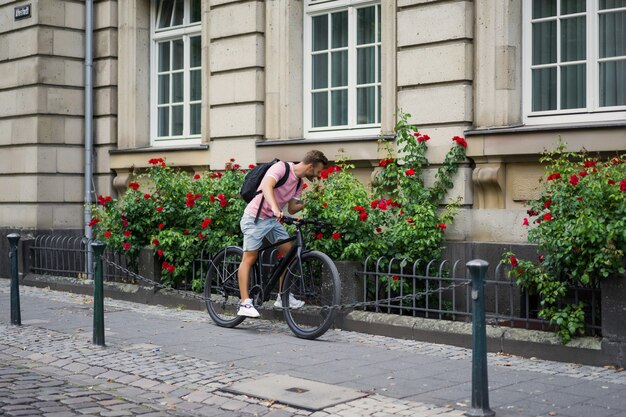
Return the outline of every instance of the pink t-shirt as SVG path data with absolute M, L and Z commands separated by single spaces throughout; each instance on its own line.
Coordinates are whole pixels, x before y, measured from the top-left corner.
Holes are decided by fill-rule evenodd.
M 299 180 L 294 171 L 294 164 L 289 161 L 290 171 L 289 176 L 286 182 L 281 186 L 274 189 L 274 194 L 278 207 L 283 208 L 291 199 L 300 197 L 302 190 L 302 186 L 296 190 Z M 271 166 L 267 172 L 266 176 L 259 187 L 260 191 L 266 177 L 273 177 L 277 182 L 284 176 L 286 169 L 284 162 L 281 161 Z M 259 192 L 248 204 L 245 209 L 245 213 L 253 217 L 256 217 L 263 194 Z M 263 219 L 273 217 L 273 213 L 268 202 L 265 199 L 259 218 Z

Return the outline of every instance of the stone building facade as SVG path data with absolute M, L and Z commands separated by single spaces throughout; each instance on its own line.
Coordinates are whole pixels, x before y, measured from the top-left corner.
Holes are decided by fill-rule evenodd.
M 521 225 L 526 201 L 538 196 L 538 180 L 543 172 L 537 154 L 563 140 L 573 149 L 607 152 L 626 151 L 626 5 L 624 1 L 550 0 L 539 2 L 512 0 L 94 0 L 94 118 L 95 194 L 116 195 L 124 190 L 133 172 L 146 166 L 149 158 L 166 157 L 169 163 L 194 172 L 220 169 L 231 156 L 243 165 L 274 159 L 298 160 L 307 149 L 318 148 L 331 158 L 346 157 L 356 164 L 359 177 L 367 182 L 382 155 L 378 148 L 378 137 L 392 138 L 397 108 L 412 114 L 411 121 L 431 137 L 429 159 L 435 163 L 442 161 L 456 134 L 468 138 L 468 163 L 461 168 L 450 197 L 462 196 L 463 207 L 454 225 L 446 231 L 449 241 L 523 243 L 526 237 Z M 77 0 L 0 0 L 0 188 L 0 230 L 43 230 L 82 229 L 85 1 Z M 16 19 L 16 8 L 31 6 L 30 17 Z

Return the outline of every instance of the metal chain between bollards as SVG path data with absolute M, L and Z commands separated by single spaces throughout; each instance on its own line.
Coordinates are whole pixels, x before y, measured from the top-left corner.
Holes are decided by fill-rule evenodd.
M 495 416 L 495 412 L 490 409 L 489 402 L 487 359 L 486 324 L 485 315 L 484 288 L 485 277 L 489 265 L 485 260 L 476 259 L 469 262 L 466 265 L 469 269 L 472 280 L 472 290 L 471 294 L 472 300 L 472 384 L 471 409 L 464 414 L 469 417 L 490 417 Z
M 9 259 L 10 257 L 11 279 L 10 304 L 11 308 L 11 324 L 21 326 L 21 314 L 19 290 L 18 267 L 18 254 L 17 245 L 20 239 L 20 234 L 12 233 L 7 236 L 10 246 Z
M 334 309 L 343 310 L 353 309 L 359 307 L 380 305 L 382 303 L 389 303 L 415 299 L 415 298 L 438 293 L 469 285 L 470 281 L 462 281 L 445 287 L 413 293 L 406 295 L 372 301 L 367 301 L 333 305 L 320 307 L 320 310 Z M 163 290 L 179 294 L 183 297 L 200 300 L 206 302 L 212 299 L 205 296 L 171 288 L 165 285 L 150 279 L 144 277 L 103 257 L 103 261 L 107 264 L 120 271 L 127 274 L 131 277 L 154 286 Z M 240 305 L 238 301 L 230 303 L 224 303 L 220 300 L 220 305 L 236 306 Z M 210 260 L 210 266 L 215 266 Z

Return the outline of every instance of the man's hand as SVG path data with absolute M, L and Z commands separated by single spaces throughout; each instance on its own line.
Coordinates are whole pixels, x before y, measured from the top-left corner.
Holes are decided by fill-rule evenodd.
M 274 216 L 279 222 L 284 217 L 284 213 L 277 207 L 273 207 L 272 210 Z
M 303 208 L 305 204 L 303 200 L 295 198 L 294 198 L 289 201 L 288 206 L 288 210 L 291 215 L 292 215 L 298 212 Z

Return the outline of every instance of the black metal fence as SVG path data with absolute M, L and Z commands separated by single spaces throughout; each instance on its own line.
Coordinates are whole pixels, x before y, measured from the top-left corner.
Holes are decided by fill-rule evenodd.
M 469 282 L 470 278 L 463 260 L 437 262 L 433 261 L 421 261 L 411 262 L 401 259 L 372 258 L 368 257 L 357 274 L 358 299 L 369 302 L 363 309 L 378 312 L 453 321 L 471 321 L 471 289 L 469 285 L 455 285 Z M 490 268 L 485 283 L 485 295 L 486 315 L 488 323 L 517 328 L 551 331 L 555 330 L 548 322 L 539 317 L 540 298 L 527 292 L 508 277 L 509 267 L 501 264 Z M 30 272 L 35 273 L 84 279 L 87 250 L 90 242 L 83 237 L 48 235 L 38 235 L 30 249 Z M 582 300 L 586 306 L 586 316 L 585 330 L 587 335 L 601 335 L 600 288 L 585 288 L 571 287 L 566 298 L 568 302 L 576 303 Z M 194 261 L 190 273 L 174 287 L 183 290 L 192 290 L 192 282 L 205 276 L 212 255 L 204 252 Z M 104 281 L 140 284 L 130 275 L 105 263 Z M 128 264 L 125 255 L 107 250 L 103 256 L 116 264 L 142 274 L 141 269 Z M 278 253 L 274 250 L 262 255 L 264 267 L 270 267 L 276 260 Z M 150 254 L 150 259 L 153 264 L 152 278 L 159 282 L 161 269 Z
M 372 258 L 368 256 L 359 275 L 363 301 L 373 302 L 363 309 L 378 312 L 454 321 L 471 321 L 471 285 L 453 285 L 469 281 L 470 277 L 462 260 L 450 261 L 423 261 L 409 262 L 403 259 Z M 487 323 L 510 327 L 549 331 L 556 330 L 549 322 L 539 317 L 540 301 L 538 296 L 530 294 L 509 277 L 510 266 L 501 264 L 489 268 L 485 282 L 485 300 Z M 565 299 L 569 303 L 585 302 L 586 308 L 585 332 L 589 335 L 601 335 L 600 303 L 601 299 L 600 288 L 571 287 Z M 389 300 L 402 297 L 398 302 Z

